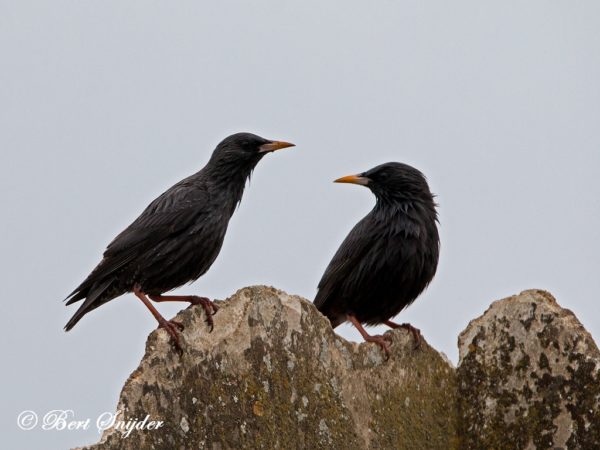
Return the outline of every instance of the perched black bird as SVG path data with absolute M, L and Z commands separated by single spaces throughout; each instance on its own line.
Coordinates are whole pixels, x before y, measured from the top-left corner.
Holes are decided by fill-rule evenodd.
M 198 172 L 177 183 L 157 198 L 143 211 L 141 215 L 109 244 L 100 262 L 88 277 L 67 298 L 67 305 L 84 299 L 80 307 L 66 325 L 64 330 L 69 331 L 84 315 L 107 302 L 127 292 L 133 292 L 148 308 L 158 322 L 172 337 L 176 346 L 180 349 L 177 328 L 183 328 L 180 323 L 165 320 L 147 298 L 157 302 L 168 301 L 184 301 L 202 305 L 207 314 L 207 321 L 212 328 L 212 315 L 217 311 L 216 305 L 207 298 L 195 296 L 163 296 L 162 294 L 198 278 L 208 270 L 220 252 L 229 221 L 236 207 L 241 200 L 245 185 L 255 167 L 265 154 L 294 145 L 286 142 L 268 140 L 249 133 L 237 133 L 226 138 L 218 144 L 206 166 Z
M 347 320 L 356 327 L 366 341 L 377 343 L 389 354 L 388 343 L 382 335 L 370 336 L 361 324 L 373 325 L 385 324 L 393 328 L 403 327 L 412 332 L 418 345 L 420 341 L 420 332 L 409 324 L 398 325 L 389 320 L 414 301 L 435 276 L 439 255 L 439 237 L 436 224 L 437 220 L 436 204 L 423 174 L 409 165 L 392 162 L 380 165 L 364 173 L 340 178 L 335 182 L 360 184 L 369 188 L 376 197 L 376 204 L 372 211 L 356 224 L 340 247 L 327 268 L 318 286 L 318 292 L 314 303 L 321 312 L 328 317 L 334 328 Z

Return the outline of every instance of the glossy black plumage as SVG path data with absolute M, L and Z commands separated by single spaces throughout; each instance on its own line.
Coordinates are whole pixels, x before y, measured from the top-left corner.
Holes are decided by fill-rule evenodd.
M 414 301 L 435 276 L 439 255 L 439 237 L 436 223 L 437 217 L 434 200 L 424 176 L 419 171 L 408 165 L 399 163 L 386 163 L 359 175 L 345 177 L 335 181 L 362 184 L 372 190 L 376 197 L 376 204 L 372 211 L 355 225 L 338 250 L 326 270 L 318 286 L 318 291 L 314 303 L 321 312 L 328 317 L 334 327 L 354 317 L 359 324 L 374 325 L 384 323 Z
M 68 331 L 87 313 L 122 294 L 136 290 L 151 297 L 157 296 L 198 278 L 206 272 L 215 260 L 220 251 L 230 218 L 241 199 L 245 185 L 256 165 L 266 153 L 293 145 L 283 142 L 271 141 L 249 133 L 239 133 L 228 137 L 218 144 L 206 166 L 198 172 L 177 183 L 157 198 L 143 211 L 141 215 L 109 244 L 100 262 L 88 277 L 69 295 L 67 305 L 82 300 L 82 304 L 64 328 Z M 161 324 L 162 317 L 153 312 Z

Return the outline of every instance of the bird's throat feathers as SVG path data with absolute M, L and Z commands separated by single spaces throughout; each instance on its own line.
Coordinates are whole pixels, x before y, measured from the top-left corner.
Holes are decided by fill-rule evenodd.
M 215 190 L 222 193 L 222 198 L 231 202 L 231 208 L 235 208 L 241 201 L 245 187 L 261 157 L 245 158 L 241 158 L 226 154 L 214 155 L 203 170 Z
M 403 200 L 389 201 L 379 198 L 375 206 L 371 213 L 377 222 L 385 224 L 389 233 L 396 234 L 413 235 L 418 237 L 422 232 L 424 228 L 435 227 L 435 223 L 438 222 L 438 216 L 433 198 L 424 200 Z

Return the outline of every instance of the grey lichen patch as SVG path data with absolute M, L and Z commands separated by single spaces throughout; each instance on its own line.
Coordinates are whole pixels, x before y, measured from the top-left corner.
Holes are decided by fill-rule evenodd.
M 180 426 L 184 433 L 187 433 L 189 430 L 190 429 L 189 424 L 186 417 L 184 415 L 181 419 L 180 424 Z

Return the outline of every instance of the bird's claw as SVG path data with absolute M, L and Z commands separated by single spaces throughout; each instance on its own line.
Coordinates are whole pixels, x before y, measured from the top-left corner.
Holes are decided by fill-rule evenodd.
M 215 315 L 219 308 L 214 302 L 207 298 L 198 296 L 193 296 L 190 302 L 193 305 L 201 305 L 205 312 L 206 317 L 205 321 L 210 328 L 209 332 L 212 332 L 214 328 L 214 322 L 212 316 Z
M 415 327 L 408 323 L 404 323 L 399 325 L 399 328 L 403 328 L 405 329 L 412 334 L 415 342 L 414 347 L 415 350 L 420 348 L 422 339 L 421 334 L 419 329 Z
M 182 331 L 184 328 L 183 324 L 177 321 L 171 320 L 165 320 L 160 322 L 158 328 L 163 328 L 170 335 L 172 343 L 178 352 L 182 354 L 183 350 L 180 341 L 179 335 L 179 331 Z
M 371 335 L 367 337 L 365 337 L 365 341 L 368 342 L 376 343 L 378 345 L 382 348 L 386 355 L 386 359 L 388 359 L 390 355 L 390 350 L 391 340 L 388 336 L 376 335 Z
M 397 324 L 389 320 L 384 322 L 387 325 L 393 329 L 403 328 L 412 334 L 415 342 L 414 347 L 415 350 L 420 348 L 422 339 L 421 334 L 419 329 L 415 327 L 408 323 Z
M 173 320 L 169 320 L 168 322 L 175 326 L 181 331 L 183 331 L 185 328 L 183 324 L 181 322 Z

